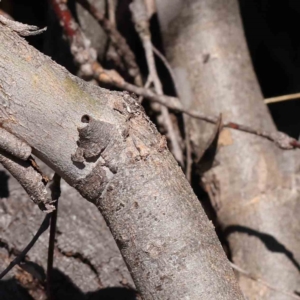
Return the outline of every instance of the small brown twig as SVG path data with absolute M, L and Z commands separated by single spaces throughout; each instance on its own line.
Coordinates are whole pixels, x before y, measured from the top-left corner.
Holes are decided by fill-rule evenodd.
M 10 19 L 5 16 L 6 15 L 0 14 L 0 23 L 6 26 L 12 30 L 16 32 L 21 36 L 30 36 L 37 35 L 45 31 L 48 28 L 44 28 L 40 29 L 36 26 L 24 24 Z
M 108 17 L 110 22 L 112 26 L 116 27 L 116 18 L 115 13 L 116 5 L 115 0 L 107 0 L 108 13 Z
M 273 285 L 265 281 L 258 277 L 243 269 L 231 262 L 230 263 L 231 267 L 235 270 L 247 277 L 267 287 L 272 290 L 290 297 L 294 299 L 300 299 L 300 296 L 297 295 L 290 292 L 284 291 Z
M 31 157 L 26 161 L 21 160 L 9 154 L 4 151 L 0 150 L 0 162 L 11 174 L 21 185 L 27 193 L 33 202 L 38 205 L 41 210 L 48 213 L 52 212 L 55 209 L 52 202 L 48 197 L 47 192 L 45 185 L 47 181 L 37 170 L 36 166 L 31 162 L 35 160 Z
M 134 81 L 137 86 L 142 86 L 142 79 L 139 68 L 136 62 L 134 53 L 132 52 L 125 39 L 120 33 L 114 25 L 105 17 L 105 13 L 100 11 L 93 5 L 87 0 L 76 0 L 81 5 L 96 19 L 108 36 L 113 46 L 114 46 L 118 53 L 123 59 L 125 64 L 128 69 L 129 75 L 133 77 Z
M 24 249 L 9 265 L 5 270 L 1 272 L 0 276 L 0 280 L 1 279 L 15 266 L 21 263 L 24 259 L 29 251 L 34 245 L 39 238 L 48 228 L 50 223 L 50 219 L 51 215 L 49 214 L 47 214 L 44 219 L 40 227 L 37 232 L 29 243 Z
M 152 47 L 153 51 L 157 57 L 161 60 L 169 73 L 170 76 L 172 80 L 177 97 L 179 97 L 179 88 L 178 88 L 176 79 L 173 71 L 172 68 L 167 60 L 163 54 L 152 44 Z
M 15 136 L 4 129 L 0 127 L 0 149 L 1 149 L 18 158 L 22 160 L 27 160 L 31 154 L 31 150 L 32 150 L 30 146 Z
M 50 232 L 49 239 L 48 253 L 47 266 L 47 283 L 46 288 L 47 286 L 47 292 L 48 300 L 52 300 L 53 299 L 52 294 L 52 281 L 53 265 L 54 255 L 55 239 L 56 227 L 57 219 L 57 215 L 58 201 L 61 194 L 60 184 L 61 178 L 57 173 L 55 173 L 52 182 L 50 189 L 51 187 L 51 197 L 54 202 L 55 209 L 51 214 Z
M 152 83 L 153 83 L 150 75 L 148 75 L 146 82 L 144 86 L 145 89 L 149 89 Z M 139 96 L 138 102 L 141 104 L 142 103 L 144 98 L 143 96 Z
M 185 173 L 186 177 L 189 182 L 191 181 L 192 163 L 193 162 L 192 158 L 191 139 L 190 140 L 189 125 L 188 127 L 189 121 L 187 115 L 183 115 L 183 125 L 185 133 L 186 159 Z M 175 93 L 180 101 L 179 89 L 177 85 L 177 83 L 174 72 L 173 72 L 172 68 L 163 54 L 153 45 L 152 46 L 153 52 L 156 54 L 163 63 L 168 71 L 174 85 Z
M 144 0 L 134 0 L 130 5 L 130 10 L 131 10 L 136 30 L 138 33 L 142 42 L 145 51 L 147 64 L 149 71 L 149 75 L 153 82 L 155 90 L 157 95 L 163 95 L 163 90 L 161 82 L 157 73 L 153 52 L 152 48 L 151 35 L 149 27 L 149 23 L 147 9 L 145 5 Z M 179 143 L 178 136 L 175 131 L 168 109 L 164 105 L 160 109 L 162 114 L 161 123 L 165 128 L 171 145 L 171 149 L 174 156 L 179 163 L 183 166 L 183 157 L 182 150 Z

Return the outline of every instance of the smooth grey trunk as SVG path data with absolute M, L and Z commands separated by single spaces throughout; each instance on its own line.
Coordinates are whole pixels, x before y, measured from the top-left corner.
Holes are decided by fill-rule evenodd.
M 34 154 L 47 164 L 90 201 L 94 203 L 102 213 L 119 247 L 136 285 L 145 300 L 153 299 L 242 299 L 236 280 L 212 226 L 179 167 L 167 149 L 166 142 L 143 112 L 139 104 L 126 93 L 110 92 L 78 79 L 30 46 L 21 38 L 6 28 L 0 27 L 0 121 L 3 128 L 15 135 L 31 146 Z
M 282 289 L 289 291 L 299 291 L 300 278 L 299 274 L 300 248 L 299 232 L 300 228 L 298 217 L 300 211 L 299 196 L 299 150 L 284 152 L 270 142 L 255 136 L 225 128 L 220 135 L 215 167 L 203 175 L 203 182 L 207 190 L 229 242 L 233 261 L 238 265 Z M 157 2 L 158 13 L 167 56 L 175 72 L 181 100 L 188 109 L 215 115 L 222 113 L 224 120 L 236 122 L 269 131 L 274 131 L 275 127 L 267 108 L 264 104 L 262 95 L 253 70 L 244 35 L 237 0 L 208 0 L 163 0 Z M 289 298 L 261 286 L 251 280 L 241 276 L 240 284 L 247 299 L 287 299 Z M 198 157 L 213 131 L 213 126 L 194 119 L 190 119 L 191 129 L 190 134 L 195 152 Z

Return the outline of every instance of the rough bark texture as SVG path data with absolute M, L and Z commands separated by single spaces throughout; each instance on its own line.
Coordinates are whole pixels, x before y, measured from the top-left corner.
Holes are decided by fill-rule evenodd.
M 233 274 L 211 224 L 205 215 L 197 199 L 179 167 L 167 149 L 165 138 L 161 137 L 154 126 L 144 114 L 138 102 L 125 93 L 110 92 L 79 80 L 28 45 L 24 40 L 1 26 L 0 37 L 0 104 L 0 120 L 3 128 L 21 138 L 31 146 L 34 153 L 67 181 L 71 186 L 75 186 L 86 198 L 97 205 L 105 218 L 127 264 L 137 287 L 145 299 L 242 299 Z
M 300 242 L 299 237 L 300 227 L 297 221 L 300 210 L 299 199 L 299 161 L 299 150 L 284 153 L 271 143 L 255 136 L 224 128 L 220 135 L 216 159 L 216 166 L 204 175 L 203 180 L 210 194 L 219 219 L 229 240 L 233 261 L 240 266 L 283 289 L 291 291 L 299 291 L 300 278 L 299 273 L 299 252 Z M 157 1 L 158 12 L 167 56 L 175 72 L 181 98 L 186 108 L 216 115 L 222 113 L 224 120 L 236 122 L 274 132 L 275 127 L 263 100 L 250 60 L 244 36 L 236 0 L 200 0 Z M 244 293 L 248 299 L 289 299 L 261 286 L 245 277 L 240 277 L 240 284 Z M 191 137 L 196 154 L 201 153 L 213 130 L 213 126 L 196 120 L 190 120 L 192 128 Z

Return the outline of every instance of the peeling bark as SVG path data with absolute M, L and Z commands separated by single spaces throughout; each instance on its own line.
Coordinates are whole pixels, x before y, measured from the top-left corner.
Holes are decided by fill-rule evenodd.
M 87 199 L 95 204 L 102 213 L 119 247 L 136 285 L 144 299 L 243 299 L 213 227 L 205 215 L 199 202 L 174 159 L 167 149 L 165 140 L 146 116 L 138 103 L 126 93 L 110 92 L 78 79 L 27 44 L 24 40 L 1 26 L 0 37 L 0 118 L 1 126 L 30 145 L 34 154 L 47 164 L 72 186 L 77 188 Z M 103 144 L 97 145 L 102 139 L 106 140 Z M 108 128 L 102 132 L 98 130 Z
M 299 274 L 300 248 L 298 215 L 300 211 L 299 198 L 299 150 L 287 152 L 280 151 L 274 144 L 255 136 L 224 128 L 220 134 L 215 166 L 204 174 L 203 180 L 229 242 L 233 261 L 244 269 L 287 291 L 299 291 L 300 278 Z M 202 0 L 174 1 L 164 0 L 156 2 L 167 56 L 175 72 L 181 98 L 187 109 L 214 115 L 222 114 L 224 122 L 231 120 L 269 131 L 274 131 L 275 127 L 264 101 L 252 67 L 245 40 L 236 0 Z M 213 131 L 214 126 L 194 119 L 189 119 L 192 127 L 190 135 L 197 157 L 201 153 Z M 287 299 L 289 298 L 270 290 L 265 289 L 241 275 L 240 284 L 244 293 L 248 299 Z

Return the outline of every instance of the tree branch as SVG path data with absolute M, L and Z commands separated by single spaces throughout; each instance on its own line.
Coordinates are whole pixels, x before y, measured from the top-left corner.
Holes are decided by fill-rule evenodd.
M 0 31 L 0 121 L 3 128 L 23 140 L 32 147 L 34 154 L 47 164 L 87 199 L 95 204 L 104 216 L 128 266 L 138 289 L 145 300 L 153 299 L 153 295 L 160 299 L 172 299 L 188 297 L 192 299 L 207 299 L 208 294 L 214 299 L 242 299 L 236 280 L 212 226 L 178 165 L 167 149 L 165 140 L 146 116 L 138 102 L 125 93 L 110 92 L 78 79 L 30 46 L 21 38 L 3 26 Z

